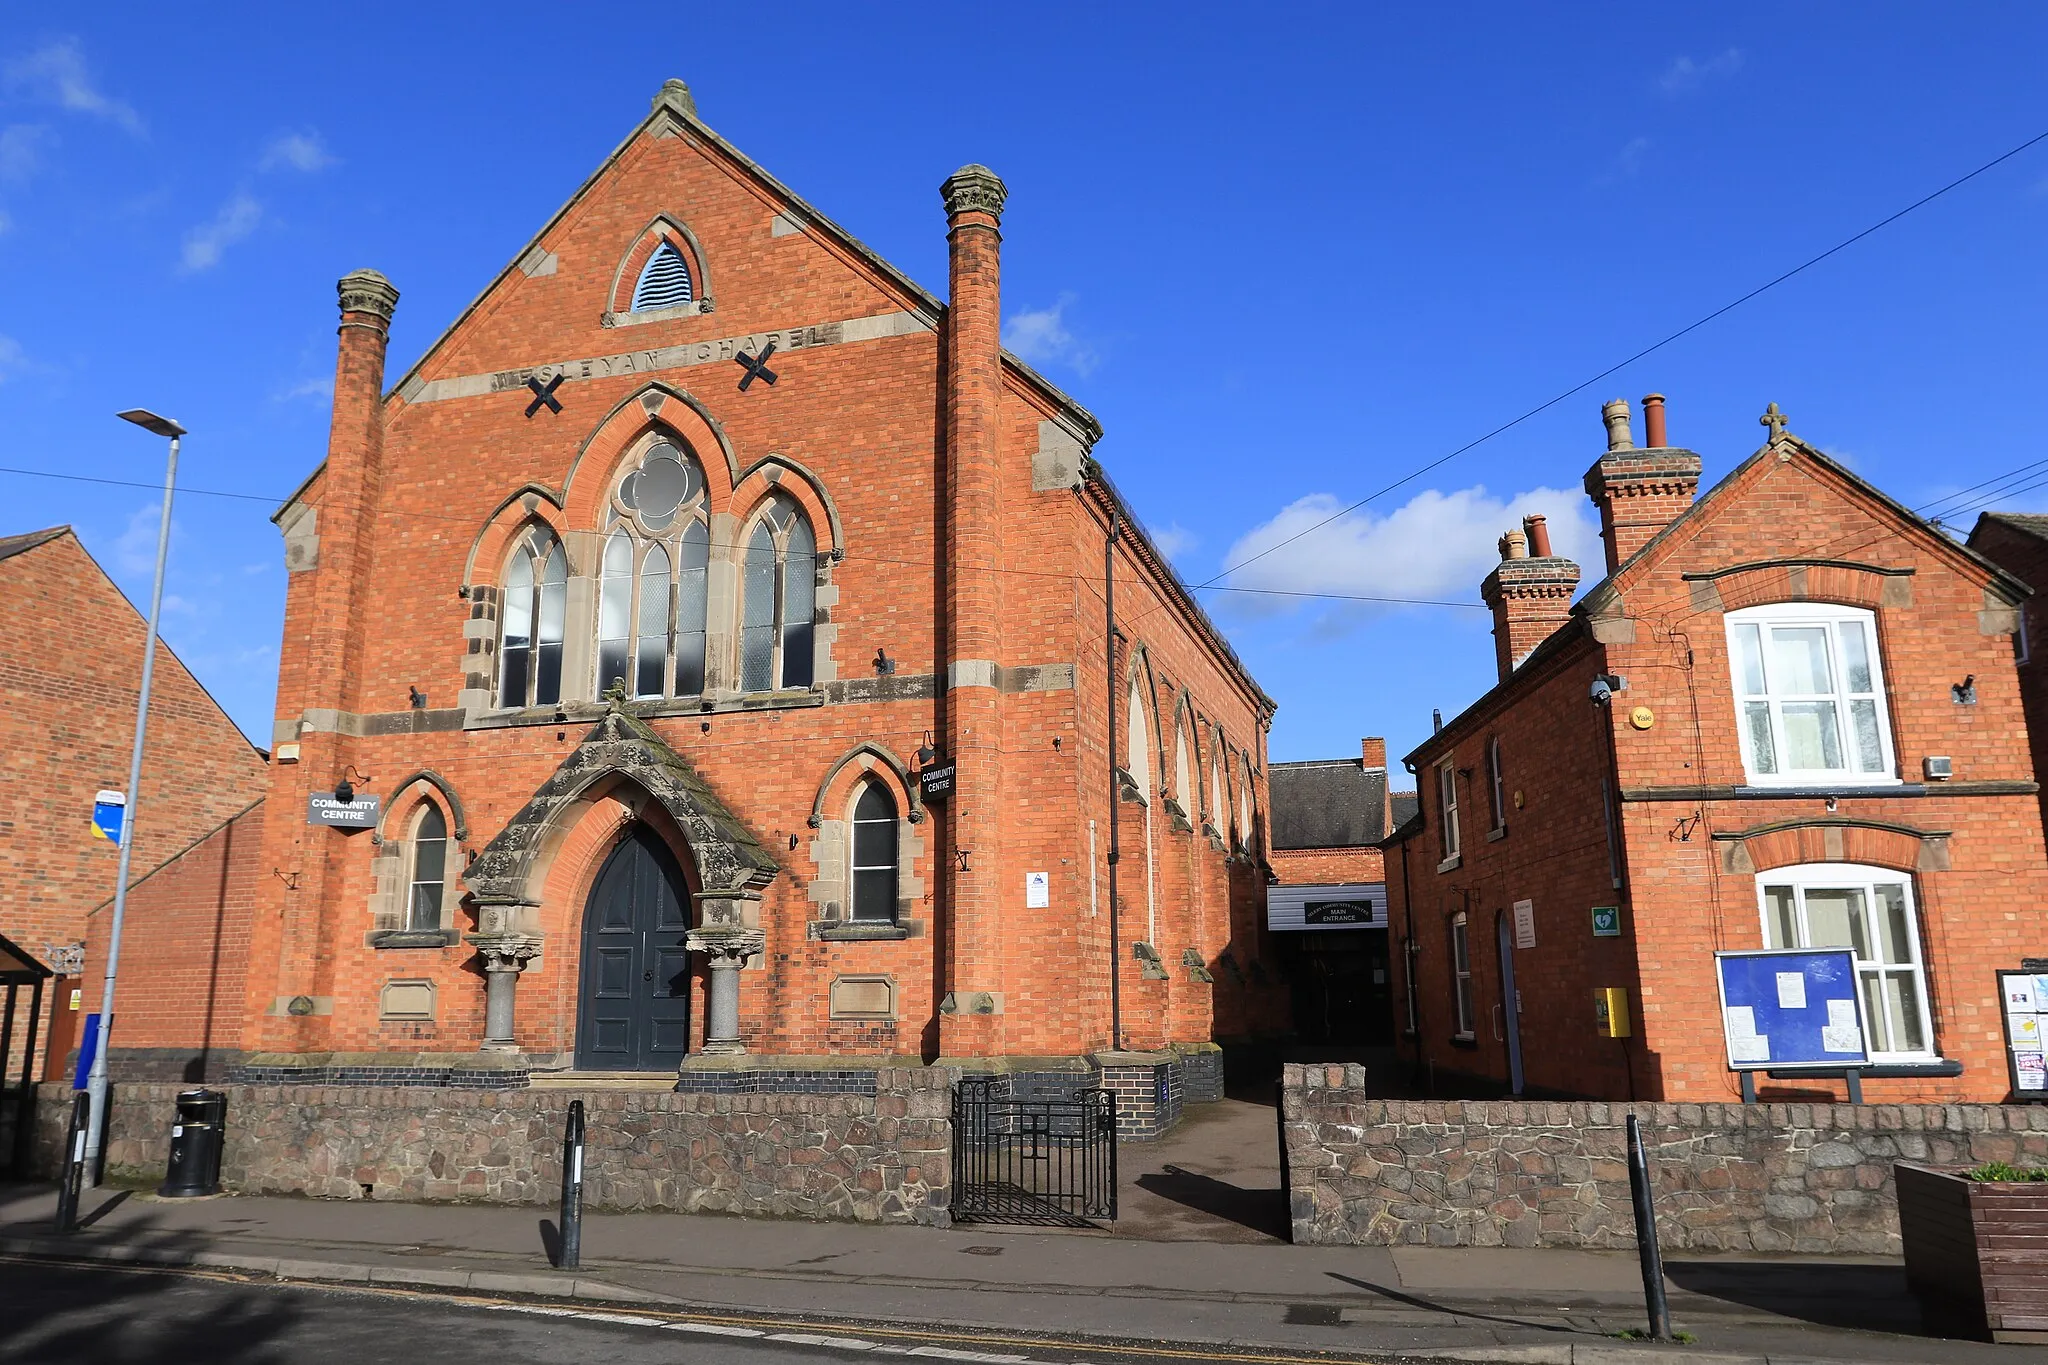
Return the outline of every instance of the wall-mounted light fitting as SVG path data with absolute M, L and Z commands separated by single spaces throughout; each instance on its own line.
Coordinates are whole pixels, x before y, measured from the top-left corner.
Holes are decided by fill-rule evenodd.
M 351 775 L 355 782 L 366 783 L 375 780 L 367 775 L 363 774 L 352 765 L 345 765 L 344 774 L 338 779 L 333 791 L 334 800 L 343 805 L 352 804 L 355 799 L 355 789 L 350 780 Z
M 873 664 L 874 670 L 878 676 L 887 676 L 895 674 L 897 665 L 896 661 L 889 658 L 884 648 L 878 648 Z

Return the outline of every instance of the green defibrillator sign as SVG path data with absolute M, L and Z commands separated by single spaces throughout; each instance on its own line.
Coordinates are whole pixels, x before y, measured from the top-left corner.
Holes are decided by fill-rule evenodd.
M 1591 908 L 1592 930 L 1595 937 L 1619 937 L 1621 932 L 1620 921 L 1621 915 L 1619 906 L 1597 906 Z

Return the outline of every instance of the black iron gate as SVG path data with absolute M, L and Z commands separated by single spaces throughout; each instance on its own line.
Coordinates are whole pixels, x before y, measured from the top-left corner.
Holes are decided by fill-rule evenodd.
M 963 1077 L 955 1087 L 952 1106 L 953 1158 L 952 1217 L 957 1221 L 1003 1222 L 1079 1226 L 1117 1217 L 1117 1168 L 1114 1094 L 1103 1089 L 1088 1089 L 1039 1098 L 1015 1098 L 1005 1077 Z

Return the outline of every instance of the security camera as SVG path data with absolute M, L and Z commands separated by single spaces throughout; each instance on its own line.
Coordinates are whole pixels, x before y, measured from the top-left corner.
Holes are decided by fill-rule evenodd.
M 1612 689 L 1605 676 L 1596 676 L 1591 683 L 1589 689 L 1589 700 L 1596 706 L 1606 706 L 1611 702 L 1612 694 Z

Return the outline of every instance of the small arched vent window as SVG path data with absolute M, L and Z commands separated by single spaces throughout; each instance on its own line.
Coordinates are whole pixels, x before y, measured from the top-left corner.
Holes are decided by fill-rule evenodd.
M 664 240 L 656 249 L 641 272 L 634 291 L 631 309 L 636 312 L 686 305 L 694 300 L 693 284 L 688 264 L 681 251 L 671 242 Z

